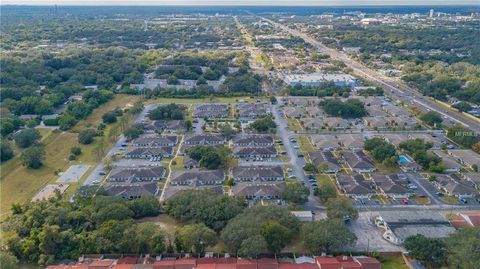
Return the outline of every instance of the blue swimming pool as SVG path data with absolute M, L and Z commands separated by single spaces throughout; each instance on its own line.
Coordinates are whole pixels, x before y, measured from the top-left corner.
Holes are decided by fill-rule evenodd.
M 409 158 L 404 155 L 399 155 L 399 163 L 403 165 L 410 163 L 410 162 Z

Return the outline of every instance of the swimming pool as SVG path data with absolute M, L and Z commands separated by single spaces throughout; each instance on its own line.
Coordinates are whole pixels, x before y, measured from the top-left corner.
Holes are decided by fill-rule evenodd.
M 404 155 L 399 155 L 399 163 L 403 165 L 410 163 L 410 161 L 408 157 Z

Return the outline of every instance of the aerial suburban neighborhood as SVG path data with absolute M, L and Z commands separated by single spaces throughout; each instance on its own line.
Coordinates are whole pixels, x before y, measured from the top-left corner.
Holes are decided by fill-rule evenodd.
M 0 81 L 1 165 L 0 264 L 1 268 L 211 269 L 327 269 L 480 268 L 480 80 L 479 5 L 346 7 L 242 6 L 241 10 L 230 6 L 37 6 L 1 5 L 1 72 Z

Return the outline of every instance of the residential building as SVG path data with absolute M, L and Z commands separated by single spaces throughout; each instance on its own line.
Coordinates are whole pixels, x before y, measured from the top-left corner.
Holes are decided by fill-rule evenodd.
M 226 143 L 226 138 L 220 135 L 214 134 L 191 134 L 185 136 L 185 140 L 184 141 L 185 145 L 222 145 Z
M 345 162 L 352 171 L 360 173 L 370 173 L 376 170 L 375 166 L 372 163 L 367 157 L 361 150 L 357 150 L 355 151 L 344 151 L 342 156 L 345 161 Z
M 108 181 L 113 182 L 127 182 L 125 181 L 134 182 L 158 181 L 165 177 L 166 170 L 161 166 L 150 166 L 148 167 L 117 167 L 113 168 L 108 177 Z
M 161 158 L 169 157 L 173 156 L 173 148 L 171 147 L 141 147 L 139 148 L 133 148 L 125 153 L 123 157 L 130 159 L 142 159 Z
M 142 136 L 133 140 L 132 145 L 136 147 L 172 147 L 176 145 L 178 141 L 178 140 L 177 136 L 169 135 L 171 136 L 164 136 L 154 135 L 156 136 L 149 135 L 145 135 L 147 136 Z
M 269 146 L 265 147 L 235 147 L 233 150 L 233 156 L 236 158 L 241 158 L 250 160 L 259 160 L 271 158 L 276 158 L 277 156 L 277 151 L 275 147 L 276 146 Z
M 339 86 L 343 86 L 354 87 L 357 81 L 356 78 L 348 74 L 340 73 L 313 73 L 311 74 L 293 74 L 285 76 L 285 82 L 289 85 L 293 86 L 299 84 L 303 86 L 315 86 L 313 87 L 319 86 L 323 83 L 327 82 L 331 82 L 335 83 L 335 85 Z
M 433 174 L 434 179 L 435 177 L 434 186 L 439 190 L 443 191 L 449 195 L 454 196 L 458 198 L 468 198 L 476 196 L 477 193 L 473 183 L 465 180 L 460 180 L 456 175 L 452 174 Z
M 258 166 L 250 165 L 252 166 L 238 166 L 232 169 L 232 173 L 233 179 L 237 182 L 243 182 L 248 181 L 246 182 L 257 181 L 280 181 L 284 180 L 284 172 L 281 166 L 277 165 L 271 166 L 262 165 Z
M 212 170 L 194 169 L 189 170 L 177 171 L 173 173 L 170 183 L 172 185 L 186 185 L 191 186 L 212 185 L 222 185 L 225 179 L 225 174 L 223 169 Z
M 351 198 L 358 199 L 366 199 L 370 198 L 375 195 L 375 187 L 374 182 L 370 181 L 366 181 L 364 177 L 360 174 L 336 174 L 336 180 L 337 184 L 341 191 Z
M 272 135 L 256 134 L 239 134 L 234 137 L 233 136 L 232 142 L 233 146 L 240 147 L 262 147 L 273 146 L 274 144 L 274 140 Z
M 255 200 L 253 201 L 262 200 L 266 200 L 281 199 L 282 195 L 285 190 L 286 184 L 282 181 L 278 182 L 239 182 L 234 185 L 230 190 L 230 194 L 234 196 L 241 196 L 248 200 Z
M 337 173 L 341 171 L 341 167 L 340 164 L 333 154 L 332 151 L 314 151 L 316 152 L 312 152 L 308 153 L 308 156 L 312 164 L 316 167 L 323 170 L 322 171 L 322 172 L 327 173 Z

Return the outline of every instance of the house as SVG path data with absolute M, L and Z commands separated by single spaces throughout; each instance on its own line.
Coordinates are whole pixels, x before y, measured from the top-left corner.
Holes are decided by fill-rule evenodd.
M 261 166 L 255 166 L 238 166 L 233 168 L 232 172 L 233 178 L 236 182 L 255 181 L 280 181 L 284 180 L 284 172 L 281 166 L 277 165 L 271 166 L 259 165 Z
M 480 210 L 475 210 L 477 211 L 473 211 L 462 213 L 458 213 L 450 220 L 453 226 L 458 229 L 460 228 L 475 227 L 480 227 Z
M 124 154 L 124 157 L 128 159 L 141 159 L 162 158 L 169 157 L 173 156 L 173 148 L 171 147 L 143 147 L 139 148 L 134 148 L 128 151 Z
M 145 136 L 142 136 L 133 140 L 131 144 L 135 147 L 172 147 L 176 145 L 178 140 L 177 136 L 169 135 L 171 136 L 156 136 L 149 135 Z
M 143 124 L 144 129 L 146 133 L 152 133 L 156 131 L 157 131 L 164 132 L 162 131 L 174 132 L 180 130 L 184 130 L 185 128 L 185 122 L 182 120 L 153 120 L 155 121 L 150 121 Z
M 344 151 L 342 156 L 345 161 L 345 162 L 352 170 L 352 171 L 360 173 L 370 173 L 376 170 L 375 166 L 370 161 L 364 153 L 360 150 L 355 150 L 357 151 Z
M 346 194 L 348 197 L 356 199 L 363 199 L 370 198 L 376 194 L 374 190 L 375 188 L 374 183 L 370 181 L 366 181 L 361 174 L 336 174 L 336 180 L 337 184 L 342 192 Z
M 377 187 L 385 196 L 390 198 L 399 199 L 407 198 L 415 194 L 407 187 L 409 183 L 406 174 L 372 174 L 371 176 Z
M 366 106 L 366 110 L 367 110 L 369 116 L 373 118 L 377 118 L 386 117 L 388 114 L 378 106 Z
M 125 181 L 134 182 L 158 181 L 165 177 L 166 171 L 163 167 L 159 166 L 154 166 L 150 167 L 140 167 L 136 168 L 130 167 L 116 167 L 109 173 L 108 181 L 113 182 L 127 182 Z
M 247 159 L 260 160 L 266 158 L 276 158 L 277 156 L 277 151 L 275 147 L 276 146 L 269 146 L 265 147 L 234 147 L 233 152 L 233 156 L 236 158 L 242 158 Z
M 199 168 L 200 167 L 199 162 L 193 159 L 187 155 L 186 155 L 183 160 L 183 164 L 184 168 L 189 169 L 195 168 Z
M 276 259 L 270 258 L 259 258 L 261 259 L 257 259 L 257 269 L 278 269 L 278 262 Z
M 468 181 L 460 180 L 456 175 L 452 174 L 432 174 L 435 179 L 434 183 L 433 183 L 435 187 L 441 191 L 443 191 L 449 195 L 454 196 L 458 198 L 468 198 L 476 196 L 477 193 L 473 183 Z
M 338 117 L 324 117 L 323 120 L 325 128 L 333 129 L 338 130 L 344 130 L 350 128 L 351 126 L 350 122 L 348 120 Z
M 255 201 L 260 200 L 266 200 L 281 199 L 282 195 L 285 190 L 286 184 L 282 181 L 278 182 L 238 182 L 232 187 L 230 191 L 230 195 L 243 197 L 247 200 L 251 200 Z
M 274 144 L 274 140 L 272 135 L 256 134 L 239 134 L 234 137 L 233 136 L 232 142 L 233 146 L 246 147 L 262 147 L 273 146 Z
M 103 187 L 105 192 L 108 196 L 116 196 L 121 198 L 125 200 L 131 200 L 136 199 L 142 197 L 156 196 L 159 190 L 156 182 L 138 182 L 134 183 L 128 182 L 106 182 Z
M 220 169 L 214 170 L 190 169 L 191 170 L 178 171 L 174 172 L 170 182 L 171 185 L 186 185 L 191 186 L 212 185 L 222 185 L 225 179 L 225 175 L 224 170 Z
M 307 106 L 309 107 L 305 107 L 305 110 L 308 115 L 309 116 L 313 118 L 320 117 L 325 115 L 324 110 L 317 106 Z
M 403 244 L 404 240 L 411 236 L 419 234 L 431 238 L 444 238 L 455 232 L 455 228 L 451 227 L 449 221 L 446 219 L 439 213 L 435 211 L 380 211 L 374 220 L 377 227 L 384 229 L 383 238 L 396 245 L 400 245 Z
M 315 167 L 320 168 L 324 171 L 321 172 L 328 173 L 337 173 L 341 171 L 341 167 L 340 164 L 333 154 L 332 151 L 314 151 L 316 152 L 312 152 L 308 153 L 308 156 L 311 162 L 311 163 L 315 165 Z
M 303 127 L 307 130 L 316 130 L 320 129 L 325 128 L 325 125 L 322 119 L 320 118 L 303 118 L 299 120 L 299 121 Z
M 198 118 L 211 118 L 209 119 L 216 118 L 228 118 L 229 116 L 228 105 L 226 104 L 200 104 L 196 106 L 196 109 L 193 115 L 193 117 Z
M 412 115 L 406 108 L 394 105 L 389 104 L 382 107 L 384 111 L 385 111 L 393 117 L 411 117 Z
M 288 107 L 284 109 L 284 113 L 285 117 L 292 118 L 298 118 L 305 117 L 306 113 L 305 109 L 304 108 L 296 107 Z
M 252 120 L 266 116 L 271 113 L 270 112 L 269 108 L 268 110 L 266 104 L 255 103 L 253 104 L 246 103 L 244 104 L 239 104 L 238 107 L 238 111 L 237 111 L 239 119 L 244 121 L 251 120 Z
M 391 118 L 387 117 L 377 116 L 379 117 L 365 117 L 363 118 L 363 122 L 369 129 L 382 130 L 386 130 L 391 128 L 392 126 Z
M 312 135 L 310 140 L 315 147 L 319 149 L 326 150 L 335 150 L 341 147 L 341 142 L 336 135 Z
M 186 135 L 184 142 L 187 145 L 222 145 L 226 143 L 226 138 L 220 135 L 212 134 L 188 134 L 190 135 Z
M 343 147 L 348 149 L 357 150 L 363 149 L 364 145 L 364 139 L 363 135 L 359 134 L 338 134 L 337 137 Z

